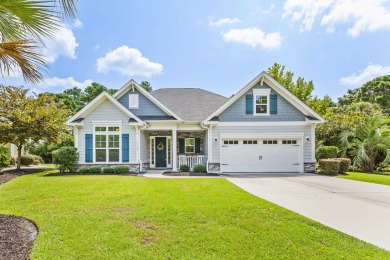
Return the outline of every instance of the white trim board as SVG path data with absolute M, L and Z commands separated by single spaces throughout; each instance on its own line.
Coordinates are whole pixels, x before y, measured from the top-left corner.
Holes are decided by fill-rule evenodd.
M 311 116 L 319 119 L 319 124 L 326 121 L 319 115 L 290 92 L 281 85 L 268 74 L 264 71 L 263 71 L 253 79 L 224 104 L 207 118 L 203 123 L 208 124 L 213 123 L 208 121 L 212 119 L 212 118 L 219 115 L 229 107 L 259 82 L 265 82 L 275 91 L 296 107 L 300 111 L 307 116 Z
M 112 96 L 117 100 L 121 97 L 129 90 L 133 87 L 134 87 L 146 97 L 161 109 L 168 114 L 174 117 L 180 121 L 184 121 L 159 101 L 155 98 L 147 91 L 138 84 L 135 80 L 132 79 L 129 81 Z
M 271 121 L 263 122 L 265 121 L 260 122 L 256 121 L 248 121 L 244 122 L 216 122 L 211 125 L 215 126 L 305 126 L 315 124 L 315 123 L 307 121 Z
M 305 134 L 306 133 L 301 132 L 295 133 L 290 133 L 286 132 L 288 133 L 221 133 L 220 136 L 220 141 L 221 143 L 222 139 L 231 138 L 241 139 L 250 138 L 262 139 L 267 138 L 303 138 Z
M 104 91 L 98 96 L 77 113 L 69 119 L 66 123 L 68 125 L 73 125 L 72 121 L 73 121 L 79 118 L 83 118 L 85 117 L 106 100 L 108 100 L 123 112 L 131 118 L 134 118 L 137 122 L 142 124 L 143 122 L 136 116 L 127 109 L 115 99 L 110 95 L 106 92 Z

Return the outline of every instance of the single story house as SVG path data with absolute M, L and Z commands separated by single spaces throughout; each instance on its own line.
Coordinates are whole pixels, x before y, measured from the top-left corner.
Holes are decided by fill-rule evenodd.
M 224 173 L 246 173 L 251 172 L 262 173 L 298 172 L 311 171 L 315 165 L 315 129 L 318 124 L 323 123 L 324 119 L 288 91 L 265 72 L 262 72 L 229 99 L 202 89 L 192 88 L 168 88 L 147 92 L 134 79 L 128 82 L 112 96 L 104 91 L 66 123 L 74 128 L 75 146 L 80 151 L 80 165 L 129 165 L 135 172 L 155 168 L 167 168 L 176 171 L 184 164 L 192 167 L 197 164 L 205 164 L 209 172 Z

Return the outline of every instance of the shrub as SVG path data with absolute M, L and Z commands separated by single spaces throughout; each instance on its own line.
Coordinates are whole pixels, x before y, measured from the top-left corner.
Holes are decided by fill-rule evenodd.
M 201 173 L 205 173 L 206 171 L 206 166 L 204 165 L 195 165 L 194 168 L 194 172 Z
M 70 172 L 76 172 L 78 168 L 79 157 L 79 153 L 77 152 L 77 148 L 71 147 L 63 147 L 53 152 L 53 163 L 57 164 L 61 172 L 69 171 Z
M 339 161 L 340 165 L 339 173 L 346 173 L 349 169 L 349 168 L 351 165 L 351 160 L 348 158 L 333 158 L 338 161 Z
M 0 169 L 4 168 L 10 165 L 10 153 L 9 149 L 5 146 L 1 145 L 0 148 Z
M 80 168 L 79 171 L 79 173 L 83 174 L 87 174 L 91 172 L 90 171 L 89 168 Z
M 16 164 L 16 158 L 14 157 L 10 157 L 10 164 L 11 166 L 15 166 Z
M 98 174 L 102 173 L 102 168 L 98 166 L 93 166 L 89 168 L 89 173 Z
M 319 159 L 320 172 L 321 174 L 330 175 L 335 175 L 339 172 L 340 168 L 340 161 L 336 159 L 321 159 L 320 161 Z
M 33 163 L 34 165 L 35 160 L 34 156 L 30 155 L 25 155 L 21 156 L 21 165 L 28 166 L 32 165 Z
M 336 158 L 338 155 L 339 151 L 338 147 L 334 146 L 320 146 L 316 151 L 316 159 L 318 160 L 323 159 Z
M 181 165 L 180 167 L 180 171 L 185 172 L 189 172 L 190 171 L 190 167 L 187 165 Z
M 114 169 L 113 168 L 115 174 L 121 174 L 128 173 L 129 171 L 129 167 L 127 166 L 115 166 Z
M 114 169 L 110 167 L 106 167 L 108 168 L 103 168 L 103 173 L 106 174 L 110 174 L 114 173 Z

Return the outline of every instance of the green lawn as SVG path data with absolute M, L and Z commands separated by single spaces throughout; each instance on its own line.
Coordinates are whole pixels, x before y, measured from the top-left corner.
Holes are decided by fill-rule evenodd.
M 17 178 L 0 186 L 0 213 L 26 216 L 38 224 L 40 232 L 32 252 L 33 259 L 258 259 L 263 258 L 284 259 L 390 259 L 390 253 L 315 222 L 263 200 L 248 194 L 224 179 L 154 179 L 125 176 L 85 176 L 45 177 L 43 172 Z
M 336 177 L 341 178 L 347 179 L 360 181 L 373 183 L 386 185 L 390 185 L 390 175 L 371 174 L 369 173 L 351 172 L 347 172 L 348 175 L 341 175 Z

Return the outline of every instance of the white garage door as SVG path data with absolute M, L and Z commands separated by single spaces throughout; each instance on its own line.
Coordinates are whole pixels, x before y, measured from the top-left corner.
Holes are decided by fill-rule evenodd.
M 221 171 L 226 173 L 231 172 L 247 172 L 245 173 L 254 172 L 272 173 L 285 172 L 300 172 L 300 147 L 298 139 L 271 139 L 226 139 L 222 140 L 221 151 Z

